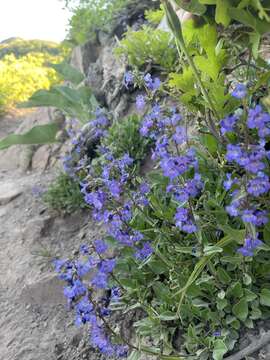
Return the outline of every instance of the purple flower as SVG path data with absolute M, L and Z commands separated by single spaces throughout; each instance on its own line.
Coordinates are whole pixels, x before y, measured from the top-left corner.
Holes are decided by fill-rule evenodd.
M 78 326 L 90 321 L 92 312 L 93 312 L 94 308 L 92 302 L 91 304 L 87 296 L 85 296 L 77 303 L 75 307 L 76 313 L 76 317 L 75 324 Z
M 232 132 L 236 123 L 238 120 L 239 119 L 235 116 L 229 116 L 220 121 L 221 131 L 222 136 L 228 132 Z
M 138 95 L 136 98 L 136 107 L 138 111 L 143 111 L 145 107 L 146 103 L 145 101 L 145 97 L 142 95 Z
M 108 247 L 106 243 L 102 240 L 96 240 L 94 243 L 95 248 L 96 252 L 100 255 L 104 254 L 108 249 Z
M 232 175 L 231 173 L 227 173 L 226 176 L 227 181 L 226 179 L 223 183 L 223 185 L 225 190 L 229 191 L 236 182 L 237 184 L 237 179 L 232 179 L 232 177 L 231 179 Z
M 149 242 L 145 242 L 147 243 L 144 243 L 142 249 L 140 249 L 135 253 L 135 257 L 140 260 L 144 260 L 150 256 L 153 252 L 154 251 L 150 243 Z
M 114 259 L 105 259 L 107 260 L 102 260 L 100 264 L 99 263 L 99 268 L 100 272 L 107 274 L 112 273 L 116 265 L 116 260 Z
M 114 198 L 119 199 L 119 198 L 121 194 L 121 187 L 118 181 L 116 180 L 108 180 L 107 179 L 106 184 L 110 193 Z
M 85 244 L 82 244 L 80 247 L 80 252 L 82 255 L 86 255 L 89 254 L 89 246 Z
M 247 192 L 252 195 L 256 197 L 257 197 L 268 192 L 270 190 L 270 186 L 269 177 L 265 174 L 261 172 L 259 172 L 257 177 L 249 181 L 247 185 Z
M 124 78 L 124 84 L 127 89 L 128 89 L 130 85 L 132 85 L 134 81 L 134 77 L 132 73 L 129 71 L 125 73 Z
M 243 99 L 247 94 L 247 89 L 245 85 L 243 84 L 237 84 L 235 88 L 231 94 L 234 97 L 238 99 Z
M 98 289 L 103 289 L 107 288 L 108 282 L 108 275 L 104 272 L 99 272 L 99 270 L 91 280 L 91 285 Z
M 155 77 L 153 81 L 151 74 L 147 73 L 144 77 L 145 84 L 146 86 L 149 90 L 154 91 L 158 89 L 161 85 L 161 83 L 160 79 L 156 77 L 156 79 Z
M 239 248 L 237 251 L 237 252 L 242 254 L 244 256 L 253 256 L 254 254 L 255 249 L 262 245 L 263 244 L 262 241 L 257 238 L 247 237 L 245 240 L 244 246 Z
M 73 284 L 64 288 L 64 295 L 69 299 L 67 300 L 72 300 L 86 293 L 86 288 L 83 284 L 79 279 L 78 279 L 74 281 Z
M 185 143 L 187 140 L 187 135 L 186 128 L 184 127 L 177 126 L 176 129 L 176 131 L 172 138 L 175 142 L 175 143 L 180 145 L 181 144 Z
M 230 162 L 234 161 L 238 161 L 240 157 L 242 158 L 243 153 L 240 145 L 238 145 L 228 144 L 227 147 L 226 159 Z
M 240 204 L 238 200 L 233 200 L 232 203 L 225 208 L 227 212 L 230 216 L 235 217 L 239 215 L 239 206 Z

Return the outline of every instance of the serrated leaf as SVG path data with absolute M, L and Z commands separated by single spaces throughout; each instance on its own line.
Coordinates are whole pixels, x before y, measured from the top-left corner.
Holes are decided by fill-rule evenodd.
M 268 289 L 262 289 L 260 295 L 260 303 L 265 306 L 270 306 L 270 290 Z
M 248 305 L 245 299 L 241 299 L 238 303 L 233 306 L 232 311 L 235 316 L 242 321 L 245 321 L 247 319 L 248 313 Z
M 1 140 L 0 141 L 0 150 L 5 149 L 13 145 L 20 145 L 49 144 L 57 142 L 55 138 L 59 128 L 58 124 L 54 123 L 49 124 L 41 125 L 33 127 L 31 130 L 24 134 L 12 134 Z

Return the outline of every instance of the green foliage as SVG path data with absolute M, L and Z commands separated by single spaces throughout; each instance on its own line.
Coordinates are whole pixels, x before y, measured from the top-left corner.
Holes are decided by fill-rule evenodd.
M 57 43 L 49 41 L 37 40 L 26 40 L 19 38 L 11 38 L 0 43 L 0 59 L 4 58 L 7 55 L 13 55 L 17 58 L 23 57 L 30 53 L 43 53 L 48 54 L 54 56 L 63 56 L 64 49 Z
M 84 75 L 74 68 L 66 63 L 61 63 L 63 64 L 51 65 L 64 79 L 69 81 L 71 85 L 57 85 L 53 86 L 48 90 L 39 90 L 30 97 L 28 101 L 21 104 L 20 107 L 24 108 L 28 108 L 46 106 L 51 106 L 59 109 L 69 116 L 77 118 L 83 123 L 85 123 L 91 119 L 97 106 L 97 102 L 90 88 L 80 85 L 81 81 L 84 79 Z
M 160 9 L 154 10 L 153 9 L 147 10 L 145 12 L 145 17 L 147 21 L 153 25 L 159 25 L 164 16 L 165 15 L 163 6 L 161 6 Z
M 138 164 L 144 160 L 146 156 L 149 149 L 150 144 L 148 140 L 142 138 L 139 131 L 141 123 L 141 118 L 136 115 L 132 115 L 114 123 L 110 128 L 107 136 L 103 139 L 103 144 L 109 148 L 116 157 L 120 157 L 127 153 L 135 160 Z
M 143 26 L 143 28 L 137 31 L 129 29 L 125 35 L 125 38 L 121 40 L 119 46 L 115 50 L 116 55 L 120 56 L 122 55 L 126 56 L 130 65 L 141 68 L 146 66 L 147 64 L 158 65 L 167 70 L 171 70 L 176 63 L 177 53 L 175 46 L 170 33 L 164 31 L 159 29 L 154 29 L 148 26 Z
M 58 125 L 54 123 L 49 124 L 36 126 L 26 133 L 21 135 L 12 134 L 1 140 L 0 141 L 0 150 L 5 149 L 13 145 L 23 145 L 44 144 L 48 144 L 56 142 L 55 138 L 57 133 L 59 129 Z
M 69 27 L 69 37 L 71 41 L 77 44 L 81 44 L 91 39 L 95 39 L 97 30 L 110 31 L 114 18 L 118 13 L 121 9 L 127 5 L 129 1 L 125 0 L 79 0 L 74 2 L 66 1 L 66 5 L 70 8 L 73 13 L 73 15 L 70 20 Z
M 52 209 L 57 211 L 70 214 L 80 209 L 86 208 L 87 206 L 84 201 L 78 182 L 74 180 L 64 173 L 60 173 L 56 180 L 49 186 L 48 190 L 44 193 L 43 198 L 44 202 Z

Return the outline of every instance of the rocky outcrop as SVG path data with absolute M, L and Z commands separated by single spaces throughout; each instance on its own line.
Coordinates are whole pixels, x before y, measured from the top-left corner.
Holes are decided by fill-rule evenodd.
M 86 76 L 86 83 L 93 91 L 99 103 L 110 111 L 115 119 L 127 114 L 134 101 L 123 85 L 123 79 L 127 66 L 124 62 L 114 56 L 114 49 L 117 43 L 117 40 L 122 38 L 128 27 L 137 29 L 145 22 L 144 15 L 145 10 L 159 6 L 159 1 L 146 0 L 142 2 L 137 0 L 131 2 L 123 11 L 118 14 L 111 32 L 107 33 L 97 30 L 97 38 L 95 42 L 90 41 L 80 47 L 75 48 L 72 55 L 71 64 L 84 72 Z

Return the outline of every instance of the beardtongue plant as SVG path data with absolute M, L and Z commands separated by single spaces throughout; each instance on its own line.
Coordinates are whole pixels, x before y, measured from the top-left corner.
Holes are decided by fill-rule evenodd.
M 223 359 L 225 354 L 233 351 L 240 336 L 240 329 L 254 327 L 256 320 L 269 317 L 270 295 L 269 278 L 270 274 L 269 257 L 270 244 L 269 207 L 269 164 L 270 116 L 261 104 L 255 103 L 253 94 L 245 84 L 239 84 L 230 92 L 236 103 L 236 109 L 219 120 L 219 114 L 209 128 L 205 124 L 189 127 L 186 118 L 179 113 L 177 107 L 169 107 L 162 99 L 162 82 L 148 73 L 143 79 L 146 95 L 139 95 L 136 102 L 138 113 L 143 114 L 140 135 L 153 143 L 152 158 L 157 166 L 145 179 L 133 172 L 133 160 L 128 153 L 118 157 L 106 147 L 99 146 L 100 159 L 93 162 L 81 184 L 86 203 L 91 206 L 94 220 L 103 223 L 108 234 L 89 245 L 82 245 L 78 258 L 70 260 L 55 260 L 55 266 L 60 278 L 67 282 L 64 292 L 70 306 L 75 312 L 77 325 L 88 324 L 91 344 L 109 358 L 129 356 L 129 359 L 145 359 L 146 354 L 154 355 L 158 359 Z M 132 324 L 137 337 L 131 341 L 110 318 L 115 309 L 124 314 L 139 312 L 141 318 Z M 131 72 L 125 75 L 125 87 L 132 87 L 135 79 Z M 201 92 L 211 106 L 206 91 Z

